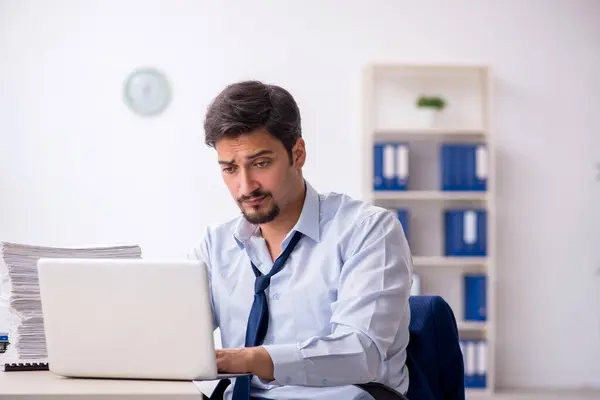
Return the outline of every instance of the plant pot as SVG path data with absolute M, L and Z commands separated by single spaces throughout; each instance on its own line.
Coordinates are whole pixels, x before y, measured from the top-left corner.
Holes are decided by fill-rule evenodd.
M 423 108 L 417 108 L 415 115 L 416 119 L 415 124 L 417 128 L 430 128 L 434 127 L 437 116 L 439 112 L 436 108 L 421 107 Z

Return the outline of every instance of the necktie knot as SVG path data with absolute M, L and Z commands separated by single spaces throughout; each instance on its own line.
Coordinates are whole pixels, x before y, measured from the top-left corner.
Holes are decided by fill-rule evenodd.
M 255 293 L 258 294 L 265 291 L 270 284 L 270 275 L 264 275 L 256 277 L 255 284 Z

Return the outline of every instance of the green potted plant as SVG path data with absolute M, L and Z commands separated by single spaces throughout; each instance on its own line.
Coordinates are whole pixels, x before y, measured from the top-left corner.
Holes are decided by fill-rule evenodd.
M 438 96 L 432 96 L 422 95 L 418 97 L 416 102 L 418 121 L 420 127 L 429 128 L 433 126 L 435 120 L 435 116 L 441 112 L 446 106 L 446 101 L 442 97 Z

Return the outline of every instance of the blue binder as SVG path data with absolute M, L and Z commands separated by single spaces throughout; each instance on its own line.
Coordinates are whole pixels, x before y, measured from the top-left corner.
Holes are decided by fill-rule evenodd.
M 486 191 L 488 174 L 487 148 L 485 144 L 451 143 L 444 143 L 440 149 L 440 162 L 441 190 L 446 191 Z
M 464 277 L 464 317 L 465 321 L 487 321 L 487 278 L 485 274 L 466 274 Z
M 459 190 L 463 187 L 462 176 L 460 172 L 460 145 L 452 144 L 445 144 L 441 146 L 441 154 L 440 156 L 441 160 L 440 165 L 441 169 L 440 173 L 442 186 L 441 189 L 444 191 L 455 191 Z
M 474 383 L 473 381 L 474 373 L 475 360 L 473 352 L 474 350 L 472 340 L 467 340 L 461 339 L 459 342 L 463 357 L 464 373 L 464 384 L 465 388 L 472 388 Z
M 389 142 L 377 142 L 374 146 L 373 163 L 374 161 L 373 169 L 374 173 L 373 180 L 373 186 L 375 191 L 390 190 L 408 190 L 409 174 L 408 165 L 409 149 L 407 143 Z
M 444 250 L 445 256 L 477 256 L 481 257 L 487 255 L 487 211 L 484 209 L 453 209 L 444 211 Z
M 465 388 L 485 388 L 487 385 L 487 372 L 488 368 L 487 361 L 487 340 L 478 340 L 470 339 L 468 340 L 460 339 L 460 346 L 463 354 L 464 374 L 464 382 Z
M 407 240 L 410 244 L 409 235 L 409 217 L 410 215 L 408 210 L 406 209 L 398 209 L 397 212 L 397 217 L 401 223 L 402 226 Z
M 475 378 L 475 383 L 476 387 L 481 388 L 487 388 L 487 373 L 488 369 L 487 356 L 487 340 L 479 340 L 477 344 L 478 346 L 478 367 L 476 371 Z

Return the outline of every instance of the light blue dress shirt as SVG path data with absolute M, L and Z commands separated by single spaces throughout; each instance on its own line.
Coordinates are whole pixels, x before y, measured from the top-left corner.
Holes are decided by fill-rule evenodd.
M 352 384 L 377 381 L 406 394 L 409 378 L 405 363 L 409 332 L 410 311 L 408 302 L 412 280 L 412 258 L 402 227 L 394 213 L 338 193 L 320 194 L 306 181 L 306 197 L 299 220 L 282 244 L 284 249 L 295 230 L 304 234 L 281 271 L 272 278 L 267 293 L 270 314 L 269 327 L 264 344 L 274 363 L 274 381 L 266 382 L 254 376 L 252 383 L 252 396 L 276 399 L 373 399 L 370 395 Z M 250 264 L 251 260 L 263 274 L 268 273 L 273 263 L 259 229 L 240 216 L 224 224 L 208 228 L 203 238 L 189 253 L 188 258 L 204 260 L 208 268 L 215 329 L 220 328 L 223 348 L 244 347 L 246 326 L 253 299 L 255 277 Z M 226 391 L 225 398 L 230 400 L 233 384 Z

